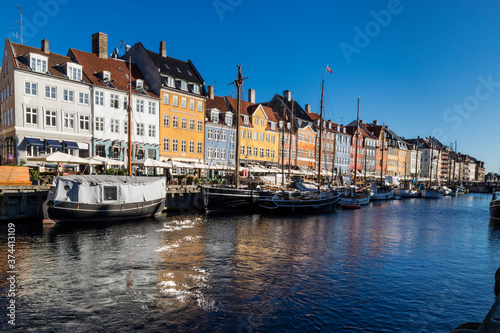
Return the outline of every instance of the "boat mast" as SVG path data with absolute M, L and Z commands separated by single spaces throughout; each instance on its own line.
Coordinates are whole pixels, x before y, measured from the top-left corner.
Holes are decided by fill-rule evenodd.
M 320 112 L 320 117 L 319 119 L 320 123 L 319 130 L 319 144 L 318 173 L 318 190 L 320 190 L 321 184 L 321 167 L 322 147 L 322 128 L 323 120 L 322 122 L 323 116 L 323 107 L 324 87 L 324 82 L 326 73 L 326 69 L 325 71 L 322 82 L 322 91 L 321 95 Z
M 131 176 L 132 172 L 132 152 L 131 127 L 132 129 L 131 122 L 131 115 L 132 111 L 131 94 L 132 88 L 131 77 L 132 79 L 131 72 L 131 57 L 129 57 L 129 78 L 128 105 L 128 152 L 127 156 L 128 160 L 128 176 Z
M 381 151 L 381 169 L 380 182 L 382 185 L 383 181 L 383 169 L 384 163 L 383 163 L 385 144 L 385 132 L 382 131 L 381 134 L 382 134 Z
M 430 154 L 430 171 L 429 178 L 430 178 L 429 185 L 429 189 L 432 185 L 432 175 L 433 157 L 433 142 L 431 137 L 429 137 L 431 145 Z
M 239 141 L 240 135 L 239 131 L 240 123 L 240 119 L 241 97 L 241 91 L 244 80 L 248 78 L 243 78 L 241 70 L 241 64 L 237 64 L 238 72 L 238 77 L 234 82 L 229 84 L 235 84 L 237 89 L 237 101 L 236 124 L 236 140 L 235 169 L 235 173 L 236 189 L 240 188 L 239 187 L 239 175 L 240 153 Z
M 332 183 L 333 185 L 334 173 L 335 166 L 336 152 L 336 143 L 337 133 L 333 132 L 332 132 L 334 136 L 333 150 L 332 161 Z
M 284 162 L 285 164 L 284 155 L 285 147 L 284 143 L 285 143 L 284 133 L 285 123 L 287 118 L 286 116 L 286 112 L 285 95 L 283 95 L 283 115 L 281 123 L 282 124 L 281 129 L 281 151 L 282 177 L 282 184 L 283 190 L 285 185 L 284 170 Z
M 289 153 L 288 174 L 288 178 L 290 181 L 291 165 L 291 161 L 292 143 L 292 132 L 294 113 L 294 93 L 292 93 L 292 98 L 291 117 L 290 123 L 289 138 Z
M 359 125 L 359 100 L 360 98 L 358 96 L 357 115 L 356 127 L 355 138 L 355 154 L 354 173 L 354 186 L 358 185 L 357 184 L 357 157 L 358 145 Z

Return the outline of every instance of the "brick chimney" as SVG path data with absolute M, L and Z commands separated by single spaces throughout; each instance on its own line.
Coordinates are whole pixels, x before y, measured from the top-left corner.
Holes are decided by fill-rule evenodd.
M 311 108 L 310 104 L 305 104 L 305 111 L 309 113 L 311 112 Z
M 92 53 L 97 55 L 98 57 L 103 59 L 107 59 L 107 34 L 100 32 L 98 32 L 92 35 Z
M 215 99 L 214 98 L 214 87 L 210 85 L 210 86 L 207 87 L 208 93 L 208 98 L 211 100 Z
M 45 54 L 49 54 L 50 53 L 49 50 L 49 43 L 48 39 L 43 39 L 41 42 L 41 49 Z
M 291 100 L 291 95 L 292 95 L 290 90 L 285 90 L 283 91 L 283 95 L 285 99 L 285 100 L 290 102 Z
M 249 89 L 248 92 L 248 101 L 251 103 L 255 103 L 255 89 Z
M 165 41 L 161 41 L 160 44 L 159 53 L 162 57 L 166 58 L 167 56 L 166 46 L 166 42 Z
M 373 124 L 376 126 L 378 126 L 378 120 L 373 120 Z

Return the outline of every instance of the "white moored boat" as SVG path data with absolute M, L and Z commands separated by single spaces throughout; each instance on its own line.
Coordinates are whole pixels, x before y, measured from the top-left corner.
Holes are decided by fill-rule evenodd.
M 385 185 L 373 184 L 371 190 L 371 200 L 383 200 L 392 199 L 394 196 L 394 190 L 390 187 Z
M 433 188 L 429 188 L 421 191 L 421 197 L 424 198 L 442 198 L 443 194 L 438 190 Z

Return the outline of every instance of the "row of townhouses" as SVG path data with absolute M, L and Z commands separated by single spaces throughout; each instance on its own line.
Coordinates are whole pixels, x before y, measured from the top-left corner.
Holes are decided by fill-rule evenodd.
M 191 61 L 183 61 L 167 56 L 166 43 L 162 41 L 157 53 L 147 49 L 140 43 L 126 47 L 125 55 L 120 56 L 116 50 L 108 55 L 107 35 L 101 32 L 92 35 L 91 53 L 70 48 L 65 56 L 50 52 L 48 40 L 42 40 L 40 48 L 18 44 L 6 39 L 0 77 L 0 159 L 2 164 L 24 162 L 31 167 L 38 167 L 40 163 L 32 159 L 36 156 L 56 151 L 61 151 L 82 157 L 99 156 L 127 162 L 129 130 L 132 142 L 132 160 L 150 158 L 163 161 L 177 161 L 194 164 L 203 164 L 214 170 L 230 170 L 238 153 L 242 164 L 272 167 L 288 166 L 305 171 L 317 170 L 319 153 L 321 148 L 321 168 L 324 175 L 347 175 L 356 170 L 365 175 L 376 177 L 384 175 L 404 177 L 419 176 L 436 180 L 484 180 L 484 163 L 470 156 L 455 152 L 434 138 L 403 139 L 385 124 L 352 121 L 346 125 L 332 122 L 311 111 L 309 103 L 303 107 L 293 99 L 291 91 L 276 94 L 267 102 L 257 103 L 255 90 L 249 88 L 247 100 L 241 100 L 240 118 L 236 119 L 237 99 L 230 96 L 216 96 L 212 86 L 206 87 L 203 78 Z M 129 106 L 131 110 L 131 124 L 127 123 Z M 184 168 L 175 172 L 191 172 Z M 235 132 L 238 121 L 239 133 Z

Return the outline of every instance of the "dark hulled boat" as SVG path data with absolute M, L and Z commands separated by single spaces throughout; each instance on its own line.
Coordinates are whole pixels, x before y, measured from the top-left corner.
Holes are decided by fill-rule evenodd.
M 54 185 L 49 192 L 47 201 L 43 205 L 44 221 L 51 221 L 56 223 L 69 222 L 81 223 L 144 218 L 160 214 L 164 208 L 166 192 L 165 183 L 165 178 L 153 177 L 138 177 L 95 175 L 74 175 L 57 178 Z
M 497 197 L 495 192 L 493 195 L 492 201 L 490 203 L 490 217 L 491 219 L 500 220 L 500 199 L 498 198 Z

